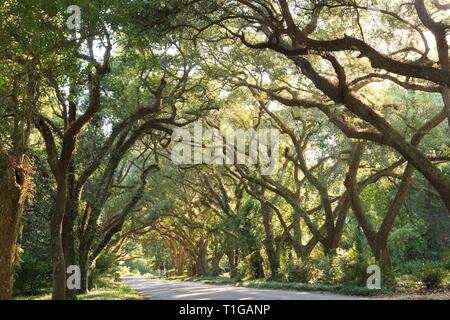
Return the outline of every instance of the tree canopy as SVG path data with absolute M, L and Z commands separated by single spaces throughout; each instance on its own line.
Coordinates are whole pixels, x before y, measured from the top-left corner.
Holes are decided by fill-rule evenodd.
M 71 28 L 67 22 L 71 15 L 68 1 L 4 0 L 0 8 L 0 223 L 0 299 L 51 286 L 53 299 L 75 299 L 106 275 L 117 275 L 127 268 L 167 276 L 227 275 L 237 279 L 260 279 L 337 284 L 365 285 L 367 265 L 380 265 L 385 283 L 395 283 L 396 276 L 433 264 L 432 272 L 450 267 L 450 64 L 449 55 L 450 7 L 445 1 L 417 0 L 407 3 L 396 0 L 186 0 L 78 1 L 80 28 Z M 261 161 L 237 161 L 242 153 L 251 160 L 252 133 L 275 132 L 270 139 L 272 145 L 257 148 L 272 162 L 272 174 L 265 174 Z M 66 286 L 68 266 L 79 267 L 82 286 L 74 291 Z M 195 149 L 204 157 L 227 151 L 235 155 L 225 161 L 196 161 Z M 173 161 L 179 149 L 194 153 L 194 162 L 181 164 Z M 248 133 L 242 149 L 233 142 L 243 138 Z M 190 136 L 186 139 L 179 136 L 180 131 Z M 195 140 L 201 125 L 200 141 Z

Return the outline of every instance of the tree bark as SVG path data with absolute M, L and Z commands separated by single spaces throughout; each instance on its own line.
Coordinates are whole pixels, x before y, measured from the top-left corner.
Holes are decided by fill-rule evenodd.
M 226 255 L 228 259 L 230 270 L 230 277 L 232 278 L 236 278 L 238 274 L 237 273 L 237 268 L 235 256 L 235 252 L 234 250 L 230 250 L 226 252 Z
M 63 233 L 62 237 L 65 261 L 66 266 L 78 265 L 78 254 L 76 246 L 75 225 L 76 219 L 78 215 L 79 205 L 78 193 L 76 189 L 75 166 L 74 160 L 72 160 L 69 167 L 68 182 L 68 197 L 65 214 L 63 222 Z M 76 297 L 77 290 L 69 290 L 66 286 L 66 298 L 69 300 L 74 300 Z
M 447 30 L 444 24 L 433 20 L 428 11 L 425 5 L 424 0 L 415 0 L 414 4 L 418 15 L 421 21 L 432 33 L 435 39 L 437 52 L 438 52 L 439 62 L 441 69 L 449 73 L 450 73 L 450 69 L 449 48 L 447 38 Z M 443 100 L 447 113 L 447 117 L 449 129 L 450 131 L 450 92 L 449 85 L 442 84 L 440 87 Z M 448 9 L 449 5 L 444 6 L 439 3 L 439 1 L 434 1 L 437 8 L 441 10 Z
M 265 203 L 261 201 L 261 212 L 263 220 L 263 224 L 265 232 L 265 238 L 263 241 L 264 247 L 268 258 L 269 266 L 271 274 L 271 278 L 277 278 L 279 271 L 279 261 L 277 258 L 274 238 L 273 231 L 273 213 L 272 209 Z
M 0 300 L 11 299 L 14 280 L 14 268 L 16 256 L 17 240 L 19 233 L 20 223 L 24 206 L 30 186 L 30 168 L 27 160 L 23 155 L 18 157 L 10 155 L 0 149 L 0 246 Z
M 198 253 L 196 264 L 196 273 L 199 275 L 206 275 L 208 272 L 207 253 L 208 241 L 203 239 L 199 242 Z
M 51 244 L 53 271 L 53 287 L 52 300 L 65 300 L 66 282 L 66 268 L 63 244 L 62 231 L 63 223 L 65 212 L 67 197 L 67 175 L 64 169 L 63 171 L 59 172 L 57 179 L 58 183 L 54 207 L 54 211 L 51 218 Z
M 79 292 L 79 293 L 84 294 L 88 292 L 89 286 L 89 268 L 88 255 L 89 254 L 84 251 L 80 250 L 79 253 L 79 262 L 81 277 L 81 288 Z
M 220 262 L 224 254 L 220 251 L 216 251 L 213 253 L 213 257 L 211 265 L 211 271 L 213 276 L 219 276 L 220 274 Z

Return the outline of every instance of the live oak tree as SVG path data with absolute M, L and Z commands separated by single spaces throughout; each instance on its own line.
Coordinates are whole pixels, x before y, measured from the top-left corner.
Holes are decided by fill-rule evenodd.
M 179 242 L 189 254 L 194 265 L 190 272 L 204 272 L 205 243 L 210 242 L 211 260 L 216 264 L 227 244 L 233 243 L 233 236 L 224 242 L 213 232 L 225 221 L 218 213 L 230 211 L 225 204 L 230 197 L 227 187 L 220 187 L 220 181 L 232 177 L 244 188 L 246 196 L 258 200 L 266 239 L 265 250 L 276 275 L 277 253 L 287 240 L 301 259 L 308 259 L 319 243 L 328 254 L 339 248 L 347 213 L 352 210 L 363 230 L 375 257 L 384 267 L 389 268 L 388 239 L 407 196 L 415 167 L 434 187 L 448 208 L 449 179 L 442 169 L 442 158 L 427 146 L 420 146 L 421 139 L 441 124 L 448 115 L 448 49 L 445 36 L 448 28 L 444 6 L 418 1 L 410 4 L 333 1 L 308 1 L 300 5 L 299 1 L 262 1 L 159 1 L 145 7 L 134 18 L 134 22 L 146 32 L 156 25 L 169 34 L 173 32 L 190 40 L 204 58 L 207 75 L 215 79 L 218 100 L 230 111 L 235 103 L 241 111 L 253 103 L 259 108 L 254 117 L 264 116 L 283 132 L 293 146 L 285 153 L 276 179 L 255 175 L 254 169 L 243 166 L 226 167 L 220 178 L 208 172 L 203 180 L 194 180 L 193 184 L 204 203 L 184 206 L 177 216 L 177 226 L 173 228 L 162 222 L 153 227 L 163 236 Z M 334 172 L 327 166 L 310 167 L 303 154 L 312 149 L 305 138 L 293 133 L 292 124 L 304 121 L 302 116 L 286 117 L 270 110 L 274 103 L 278 107 L 296 112 L 303 109 L 324 126 L 305 126 L 305 131 L 317 129 L 316 141 L 320 141 L 327 125 L 341 138 L 344 158 L 336 157 L 340 180 L 334 175 L 336 186 L 325 181 L 323 171 Z M 362 201 L 366 187 L 388 179 L 397 179 L 397 195 L 386 210 L 387 214 L 379 213 L 383 221 L 378 232 L 368 219 Z M 381 166 L 366 160 L 360 163 L 356 149 L 365 141 L 372 149 L 389 155 L 390 159 Z M 400 96 L 414 91 L 413 103 L 407 103 L 407 98 L 390 104 L 376 96 L 382 92 L 388 95 L 390 89 Z M 407 112 L 416 105 L 430 113 L 425 121 L 412 124 Z M 183 220 L 183 212 L 191 219 L 215 214 L 216 219 L 207 219 L 206 227 Z M 240 255 L 228 249 L 229 266 L 236 267 Z M 422 96 L 429 97 L 438 107 L 429 109 L 421 100 Z M 170 19 L 157 19 L 149 12 L 170 13 Z M 289 224 L 286 220 L 290 209 L 294 215 Z M 206 119 L 208 124 L 221 117 L 220 113 L 216 118 Z M 370 175 L 361 169 L 370 165 Z M 424 35 L 430 29 L 434 38 Z M 238 87 L 250 89 L 243 94 Z M 222 99 L 223 90 L 230 99 Z
M 11 298 L 15 271 L 18 267 L 22 243 L 29 249 L 30 238 L 20 242 L 22 216 L 32 222 L 36 211 L 50 219 L 50 242 L 43 221 L 24 237 L 37 237 L 52 249 L 54 299 L 75 299 L 79 291 L 66 289 L 66 267 L 73 264 L 81 267 L 83 293 L 89 290 L 99 276 L 137 257 L 155 255 L 152 266 L 171 270 L 168 274 L 219 275 L 229 270 L 232 277 L 266 278 L 277 279 L 288 274 L 287 267 L 320 269 L 318 273 L 330 273 L 344 255 L 369 256 L 388 271 L 399 266 L 399 259 L 427 259 L 448 247 L 449 173 L 450 75 L 448 54 L 449 6 L 441 1 L 402 1 L 290 0 L 173 0 L 81 3 L 82 23 L 80 31 L 66 29 L 65 1 L 5 1 L 0 10 L 0 255 L 0 299 Z M 261 175 L 259 164 L 177 165 L 170 162 L 173 130 L 182 127 L 191 130 L 193 122 L 200 121 L 205 128 L 219 130 L 223 134 L 236 129 L 277 129 L 280 133 L 280 152 L 274 176 Z M 409 249 L 413 241 L 423 249 Z M 37 187 L 37 196 L 33 204 L 32 194 Z M 402 237 L 404 232 L 416 238 Z
M 83 210 L 81 221 L 78 227 L 78 235 L 80 242 L 79 255 L 83 279 L 83 286 L 82 290 L 86 290 L 87 274 L 90 264 L 107 244 L 113 235 L 121 230 L 123 222 L 115 225 L 115 232 L 105 236 L 104 244 L 100 244 L 94 249 L 92 248 L 97 229 L 97 224 L 103 209 L 111 194 L 111 189 L 114 188 L 115 174 L 120 167 L 121 162 L 128 152 L 132 150 L 135 145 L 139 145 L 142 138 L 153 133 L 153 139 L 157 147 L 160 143 L 163 147 L 169 141 L 173 129 L 187 124 L 197 119 L 197 115 L 185 115 L 178 109 L 177 104 L 182 102 L 189 86 L 187 74 L 190 69 L 186 66 L 185 72 L 180 74 L 180 78 L 175 77 L 162 79 L 153 89 L 150 83 L 156 79 L 140 79 L 140 85 L 150 89 L 149 93 L 154 96 L 149 105 L 144 107 L 138 104 L 138 111 L 113 128 L 113 135 L 106 140 L 101 153 L 96 156 L 94 160 L 80 176 L 77 190 L 81 190 L 88 177 L 97 171 L 100 175 L 98 179 L 92 181 L 84 193 L 86 204 Z M 129 208 L 123 214 L 123 220 L 128 212 Z M 105 157 L 107 161 L 100 161 Z M 137 204 L 131 202 L 129 206 Z M 156 148 L 151 145 L 147 148 Z M 111 137 L 117 138 L 115 142 Z M 100 168 L 103 163 L 105 168 Z
M 186 89 L 186 84 L 190 70 L 187 65 L 178 82 L 169 87 L 168 97 L 162 95 L 167 83 L 162 73 L 159 85 L 153 86 L 153 83 L 143 83 L 155 98 L 148 106 L 138 108 L 114 127 L 111 136 L 106 140 L 97 157 L 81 174 L 80 179 L 77 178 L 79 164 L 76 161 L 77 146 L 86 127 L 95 122 L 104 106 L 104 95 L 101 90 L 105 85 L 106 76 L 111 73 L 111 65 L 113 45 L 120 37 L 114 30 L 116 21 L 107 18 L 120 19 L 120 15 L 115 15 L 117 8 L 109 15 L 104 15 L 106 8 L 100 5 L 95 7 L 83 8 L 87 14 L 80 34 L 81 38 L 74 41 L 65 41 L 63 31 L 60 39 L 67 50 L 65 54 L 71 58 L 72 66 L 65 72 L 47 72 L 48 86 L 54 92 L 51 98 L 53 116 L 49 117 L 44 114 L 33 115 L 33 123 L 39 131 L 45 143 L 48 162 L 57 186 L 51 224 L 53 272 L 53 299 L 63 299 L 67 296 L 73 297 L 74 292 L 66 292 L 66 267 L 79 261 L 85 262 L 92 242 L 95 226 L 110 185 L 111 178 L 121 159 L 138 138 L 150 130 L 158 130 L 171 134 L 169 125 L 178 126 L 183 125 L 183 121 L 177 123 L 176 104 Z M 93 207 L 94 211 L 88 222 L 88 233 L 82 234 L 81 257 L 75 246 L 75 225 L 79 212 L 79 199 L 82 188 L 99 166 L 112 147 L 117 147 L 116 152 L 110 155 L 110 160 L 102 181 L 104 188 L 97 190 L 98 199 Z M 164 98 L 168 100 L 170 106 L 167 111 L 160 101 Z M 143 121 L 127 137 L 129 130 L 139 121 Z M 49 43 L 50 50 L 55 50 L 59 44 Z M 166 112 L 166 116 L 155 119 L 155 115 Z M 101 57 L 98 57 L 97 46 L 102 49 Z M 122 41 L 134 41 L 132 36 Z M 81 73 L 74 72 L 75 68 L 81 68 Z M 85 272 L 87 263 L 82 263 Z M 89 93 L 85 96 L 83 90 Z M 51 9 L 47 14 L 52 15 Z M 53 105 L 56 100 L 57 108 Z M 68 87 L 68 92 L 63 91 Z M 99 15 L 103 19 L 97 19 Z
M 370 104 L 359 91 L 361 87 L 380 79 L 389 80 L 406 89 L 440 93 L 448 115 L 448 87 L 450 83 L 450 75 L 448 71 L 448 45 L 445 34 L 449 28 L 445 7 L 439 6 L 435 18 L 431 16 L 423 0 L 418 0 L 407 4 L 395 3 L 370 5 L 365 1 L 351 2 L 343 1 L 308 1 L 301 5 L 296 1 L 281 0 L 277 1 L 265 0 L 252 1 L 238 0 L 225 3 L 219 1 L 206 3 L 202 1 L 184 2 L 174 5 L 181 12 L 184 4 L 192 7 L 187 15 L 180 14 L 180 18 L 171 22 L 171 27 L 188 26 L 195 32 L 195 39 L 210 40 L 223 39 L 238 40 L 249 48 L 257 50 L 269 50 L 284 57 L 285 63 L 316 88 L 315 95 L 323 97 L 321 103 L 307 95 L 290 97 L 275 95 L 278 99 L 287 99 L 288 103 L 309 108 L 317 108 L 332 119 L 337 114 L 332 105 L 344 106 L 351 116 L 362 121 L 363 129 L 357 129 L 344 122 L 338 125 L 349 138 L 362 139 L 389 146 L 398 152 L 426 177 L 441 196 L 443 203 L 450 209 L 449 195 L 450 189 L 450 179 L 390 123 L 376 107 Z M 371 25 L 371 11 L 376 11 L 382 16 L 377 25 Z M 396 35 L 396 31 L 412 35 L 404 39 Z M 433 41 L 424 35 L 427 30 L 433 32 Z M 323 70 L 325 65 L 332 69 L 333 73 Z M 198 19 L 190 19 L 192 13 Z M 330 106 L 322 101 L 329 101 Z
M 50 17 L 46 16 L 38 2 L 12 1 L 5 1 L 0 11 L 1 18 L 0 31 L 1 44 L 0 57 L 2 64 L 0 76 L 1 86 L 1 141 L 0 152 L 1 182 L 0 205 L 1 233 L 0 299 L 6 299 L 11 297 L 14 278 L 14 268 L 17 254 L 17 240 L 21 227 L 22 213 L 26 202 L 32 195 L 33 166 L 30 145 L 34 138 L 33 131 L 35 124 L 36 115 L 43 111 L 42 102 L 48 87 L 48 74 L 52 72 L 57 73 L 68 65 L 70 58 L 50 49 L 64 33 L 53 29 L 55 37 L 49 37 L 44 33 L 49 30 L 47 24 L 51 21 Z M 18 14 L 22 19 L 16 19 Z

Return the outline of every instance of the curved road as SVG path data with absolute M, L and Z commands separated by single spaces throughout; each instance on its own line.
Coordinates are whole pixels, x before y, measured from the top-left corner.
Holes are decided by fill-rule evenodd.
M 297 291 L 247 288 L 224 285 L 213 285 L 190 282 L 149 279 L 142 277 L 124 277 L 120 280 L 129 286 L 147 299 L 154 300 L 354 300 L 359 298 L 355 297 L 324 293 L 316 293 Z

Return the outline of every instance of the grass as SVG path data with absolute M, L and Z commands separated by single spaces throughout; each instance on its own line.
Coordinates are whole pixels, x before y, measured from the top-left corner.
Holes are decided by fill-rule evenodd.
M 187 276 L 181 275 L 183 276 L 172 276 L 164 277 L 165 280 L 176 280 L 187 281 Z M 150 278 L 154 278 L 156 277 L 152 277 Z M 151 277 L 146 277 L 149 278 Z M 157 276 L 156 278 L 158 278 Z
M 239 283 L 239 286 L 255 288 L 278 289 L 293 290 L 302 291 L 323 292 L 327 292 L 345 295 L 364 296 L 374 296 L 386 293 L 388 292 L 385 290 L 371 290 L 364 287 L 359 287 L 343 285 L 317 284 L 298 283 L 294 282 L 290 283 L 286 282 L 280 282 L 261 280 L 254 280 L 252 281 L 244 281 Z
M 244 287 L 264 289 L 274 289 L 293 290 L 304 291 L 327 292 L 345 295 L 364 296 L 392 295 L 417 292 L 423 289 L 423 285 L 410 275 L 399 275 L 395 277 L 397 284 L 395 290 L 391 289 L 371 290 L 364 287 L 359 287 L 347 285 L 316 284 L 312 284 L 293 282 L 274 281 L 264 280 L 239 280 L 228 277 L 197 276 L 193 277 L 182 276 L 170 277 L 166 279 L 170 280 L 177 280 L 197 282 L 206 284 L 227 285 L 231 285 L 240 287 Z M 444 286 L 450 285 L 450 274 L 445 285 Z
M 137 292 L 125 285 L 110 280 L 108 281 L 102 281 L 101 285 L 97 288 L 90 291 L 86 294 L 78 295 L 76 300 L 141 300 L 143 299 Z M 51 289 L 46 289 L 32 295 L 24 295 L 15 297 L 15 300 L 51 300 Z
M 17 300 L 51 300 L 51 289 L 43 289 L 39 291 L 32 294 L 23 295 L 15 296 L 14 299 Z
M 390 293 L 390 291 L 382 289 L 380 290 L 370 290 L 366 288 L 342 285 L 316 284 L 309 284 L 293 282 L 287 282 L 263 280 L 241 280 L 225 277 L 199 276 L 194 277 L 179 276 L 175 277 L 169 277 L 164 279 L 171 280 L 178 280 L 205 283 L 203 284 L 232 285 L 239 287 L 243 287 L 263 289 L 273 289 L 294 290 L 301 291 L 324 292 L 346 295 L 363 296 L 375 296 Z

